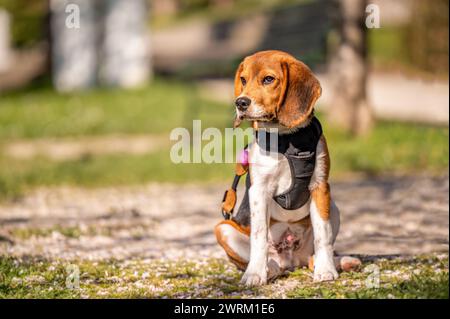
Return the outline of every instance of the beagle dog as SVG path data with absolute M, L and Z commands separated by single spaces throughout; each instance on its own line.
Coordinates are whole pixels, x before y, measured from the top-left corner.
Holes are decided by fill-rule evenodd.
M 312 268 L 314 281 L 326 281 L 335 280 L 338 276 L 338 270 L 351 270 L 360 267 L 359 259 L 348 257 L 334 257 L 333 245 L 339 230 L 340 220 L 339 211 L 332 198 L 328 181 L 330 168 L 330 159 L 326 141 L 318 121 L 314 116 L 314 106 L 321 93 L 321 84 L 306 65 L 287 53 L 272 50 L 259 52 L 245 58 L 238 68 L 235 77 L 236 126 L 243 120 L 250 120 L 257 125 L 255 140 L 248 146 L 249 172 L 247 180 L 248 188 L 238 213 L 228 220 L 220 222 L 215 228 L 215 234 L 218 242 L 223 248 L 231 261 L 240 269 L 245 271 L 241 282 L 249 286 L 262 285 L 289 270 L 306 266 Z M 258 134 L 262 135 L 275 131 L 279 140 L 286 141 L 286 153 L 293 149 L 298 153 L 282 154 L 279 144 L 268 148 L 261 145 L 258 141 Z M 280 196 L 298 186 L 303 196 L 293 195 L 289 202 L 295 204 L 288 207 L 280 201 Z M 310 174 L 297 174 L 293 163 L 297 158 L 308 158 L 299 164 L 302 169 L 309 170 Z M 311 149 L 305 156 L 302 151 L 303 143 Z M 298 150 L 294 145 L 302 139 L 307 142 L 299 142 Z M 299 201 L 295 196 L 305 198 Z

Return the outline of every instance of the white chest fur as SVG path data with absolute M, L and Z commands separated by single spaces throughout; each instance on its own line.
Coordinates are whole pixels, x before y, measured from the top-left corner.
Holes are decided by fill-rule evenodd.
M 291 187 L 292 181 L 291 173 L 288 161 L 285 156 L 274 152 L 269 153 L 265 151 L 256 143 L 252 143 L 249 148 L 249 158 L 251 165 L 250 171 L 252 183 L 252 187 L 261 188 L 257 193 L 266 195 L 269 203 L 267 208 L 271 218 L 277 221 L 284 222 L 294 222 L 302 219 L 309 215 L 310 207 L 310 200 L 303 206 L 295 210 L 287 210 L 282 208 L 273 198 L 273 197 L 286 191 Z

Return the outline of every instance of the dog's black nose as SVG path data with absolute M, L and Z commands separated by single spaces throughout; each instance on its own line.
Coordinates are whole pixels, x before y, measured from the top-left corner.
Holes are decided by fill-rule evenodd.
M 250 106 L 251 102 L 251 100 L 249 98 L 245 97 L 240 97 L 236 99 L 235 104 L 240 111 L 244 111 Z

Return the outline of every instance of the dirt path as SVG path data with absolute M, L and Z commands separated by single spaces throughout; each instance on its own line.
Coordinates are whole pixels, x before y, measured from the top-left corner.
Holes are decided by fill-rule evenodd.
M 67 259 L 78 258 L 91 260 L 114 258 L 179 258 L 224 257 L 223 253 L 216 244 L 212 229 L 221 218 L 218 207 L 225 185 L 163 185 L 151 184 L 141 187 L 112 188 L 91 190 L 70 188 L 42 189 L 34 192 L 18 202 L 0 205 L 0 254 L 27 255 Z M 385 254 L 412 254 L 448 251 L 449 229 L 449 183 L 448 175 L 440 177 L 390 177 L 375 179 L 356 179 L 332 183 L 332 192 L 342 212 L 342 224 L 336 247 L 339 253 Z

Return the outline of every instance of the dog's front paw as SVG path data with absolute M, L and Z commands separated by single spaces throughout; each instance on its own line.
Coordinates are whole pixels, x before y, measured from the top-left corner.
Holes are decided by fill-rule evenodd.
M 316 282 L 331 281 L 335 280 L 338 278 L 338 274 L 336 270 L 331 270 L 331 268 L 328 272 L 327 270 L 321 271 L 314 271 L 314 276 L 313 280 Z
M 331 281 L 337 279 L 339 275 L 333 262 L 327 261 L 321 261 L 323 262 L 319 262 L 315 263 L 313 280 L 316 282 Z
M 254 271 L 247 269 L 244 274 L 241 280 L 241 284 L 251 287 L 263 285 L 267 283 L 267 271 Z

